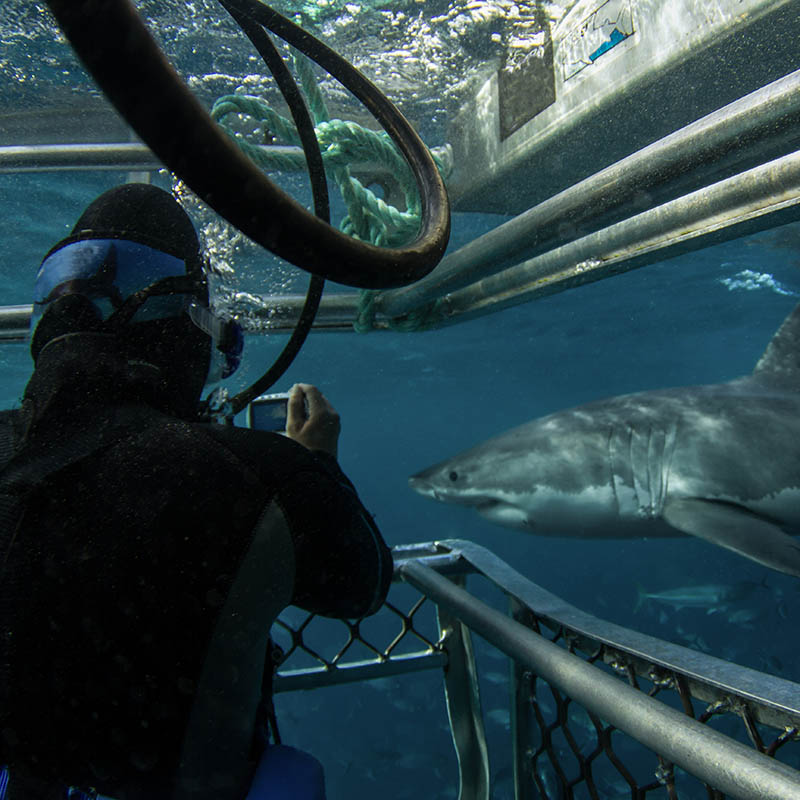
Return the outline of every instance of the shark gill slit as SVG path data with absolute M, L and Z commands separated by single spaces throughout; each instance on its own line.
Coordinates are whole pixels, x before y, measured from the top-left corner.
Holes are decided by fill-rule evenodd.
M 671 472 L 673 458 L 676 447 L 678 423 L 672 422 L 665 432 L 664 455 L 662 461 L 662 473 L 661 477 L 662 483 L 662 494 L 661 509 L 663 509 L 667 499 L 669 488 L 669 479 Z
M 648 473 L 649 429 L 645 440 L 645 435 L 636 430 L 636 426 L 630 425 L 631 433 L 631 468 L 636 496 L 636 507 L 638 516 L 645 516 L 649 502 Z
M 663 460 L 665 455 L 665 446 L 666 436 L 664 428 L 660 426 L 651 431 L 651 445 L 648 458 L 651 502 L 651 514 L 654 518 L 660 515 L 664 500 Z
M 620 514 L 620 505 L 616 482 L 616 473 L 614 459 L 614 453 L 613 440 L 615 432 L 613 425 L 609 426 L 607 441 L 607 449 L 610 478 L 610 484 L 617 509 L 617 513 Z
M 648 502 L 646 509 L 649 517 L 653 515 L 655 505 L 658 499 L 655 493 L 656 488 L 654 471 L 653 450 L 655 446 L 654 437 L 654 430 L 652 425 L 649 425 L 647 435 L 646 462 Z
M 628 424 L 626 428 L 628 435 L 628 462 L 630 473 L 630 479 L 634 495 L 636 509 L 640 507 L 641 503 L 639 492 L 639 487 L 636 473 L 635 450 L 635 432 L 632 426 Z
M 656 451 L 658 447 L 658 438 L 659 430 L 651 424 L 648 429 L 647 468 L 649 503 L 648 512 L 650 517 L 654 516 L 659 500 L 658 492 L 660 487 L 660 483 L 658 479 L 658 463 L 656 459 Z

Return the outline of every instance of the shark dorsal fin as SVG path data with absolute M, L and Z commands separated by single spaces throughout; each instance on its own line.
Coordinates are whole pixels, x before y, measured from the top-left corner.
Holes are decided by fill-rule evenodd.
M 800 390 L 800 305 L 799 303 L 784 321 L 770 342 L 753 370 L 752 377 L 757 382 L 769 387 L 787 390 Z

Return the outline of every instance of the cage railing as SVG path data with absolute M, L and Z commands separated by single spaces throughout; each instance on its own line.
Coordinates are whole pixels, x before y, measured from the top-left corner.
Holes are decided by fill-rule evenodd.
M 522 576 L 488 550 L 460 539 L 394 548 L 396 584 L 407 583 L 421 593 L 404 612 L 390 594 L 381 621 L 366 633 L 364 620 L 346 622 L 344 640 L 329 653 L 310 641 L 309 630 L 321 620 L 309 614 L 278 622 L 272 633 L 286 653 L 274 683 L 276 693 L 385 677 L 426 669 L 442 669 L 449 721 L 459 767 L 460 800 L 488 800 L 492 792 L 487 744 L 480 698 L 480 678 L 471 635 L 476 634 L 510 659 L 509 703 L 515 798 L 668 798 L 674 800 L 729 797 L 744 800 L 791 800 L 800 796 L 800 685 L 613 624 L 580 610 Z M 499 611 L 465 590 L 467 577 L 488 581 L 508 598 L 508 609 Z M 436 610 L 435 629 L 426 629 L 421 610 L 432 603 Z M 352 658 L 356 645 L 372 654 L 372 658 Z M 627 763 L 636 744 L 637 769 Z M 646 781 L 640 773 L 643 758 L 649 765 Z M 394 618 L 397 628 L 385 624 L 386 614 Z M 722 720 L 727 732 L 716 730 Z

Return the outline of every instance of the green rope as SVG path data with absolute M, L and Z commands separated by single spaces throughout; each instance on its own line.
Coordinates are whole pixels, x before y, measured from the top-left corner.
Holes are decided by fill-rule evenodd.
M 314 124 L 330 120 L 330 115 L 314 74 L 311 60 L 301 56 L 295 51 L 293 57 L 294 67 L 301 81 L 301 85 L 306 96 Z
M 294 66 L 310 109 L 326 172 L 339 188 L 347 212 L 339 227 L 342 231 L 360 240 L 379 246 L 393 247 L 405 243 L 419 230 L 421 215 L 420 202 L 413 174 L 388 134 L 369 130 L 354 122 L 331 119 L 310 60 L 295 53 Z M 307 168 L 302 150 L 293 153 L 261 146 L 242 134 L 233 132 L 225 123 L 230 114 L 248 117 L 258 123 L 256 133 L 264 142 L 269 137 L 278 142 L 299 147 L 300 141 L 292 121 L 277 113 L 261 99 L 243 94 L 221 96 L 213 105 L 211 114 L 248 157 L 266 171 L 297 172 Z M 384 201 L 351 174 L 350 165 L 367 162 L 380 164 L 394 175 L 404 195 L 406 210 L 402 211 Z M 364 332 L 374 327 L 374 293 L 363 292 L 355 329 Z M 399 330 L 419 329 L 408 325 L 427 326 L 434 312 L 433 303 L 431 308 L 398 319 L 392 326 Z M 436 165 L 443 177 L 447 177 L 448 170 L 442 160 L 433 155 Z
M 377 245 L 392 246 L 403 243 L 418 230 L 420 218 L 419 200 L 411 171 L 387 134 L 367 130 L 356 123 L 332 120 L 317 123 L 315 127 L 325 168 L 338 185 L 348 212 L 341 229 L 360 239 Z M 299 145 L 299 139 L 291 122 L 273 110 L 260 99 L 243 95 L 227 95 L 218 99 L 212 108 L 211 117 L 224 125 L 225 116 L 234 113 L 248 116 L 263 124 L 262 134 L 271 133 L 275 139 L 291 145 Z M 355 162 L 379 162 L 396 176 L 403 191 L 408 211 L 402 211 L 388 204 L 350 174 L 349 165 Z M 305 159 L 301 151 L 293 154 L 262 147 L 225 128 L 242 150 L 264 170 L 297 172 L 305 169 Z
M 437 326 L 445 317 L 442 307 L 442 300 L 438 299 L 405 315 L 388 319 L 388 325 L 391 330 L 402 332 L 420 332 Z M 376 302 L 380 293 L 375 291 L 365 290 L 360 293 L 354 328 L 357 333 L 368 333 L 376 328 L 374 320 L 377 312 Z
M 375 303 L 378 293 L 374 291 L 364 290 L 359 293 L 359 305 L 356 312 L 356 318 L 353 325 L 354 329 L 357 333 L 367 333 L 375 329 L 374 321 L 376 312 Z

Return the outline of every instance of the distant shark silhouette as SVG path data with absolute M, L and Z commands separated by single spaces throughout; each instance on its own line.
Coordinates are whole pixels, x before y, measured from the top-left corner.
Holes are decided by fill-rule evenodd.
M 658 390 L 614 397 L 546 416 L 506 432 L 408 479 L 412 489 L 437 500 L 472 507 L 492 522 L 543 535 L 616 538 L 693 535 L 733 551 L 773 569 L 800 577 L 800 543 L 789 536 L 800 534 L 800 305 L 796 306 L 775 335 L 750 375 L 722 384 Z

